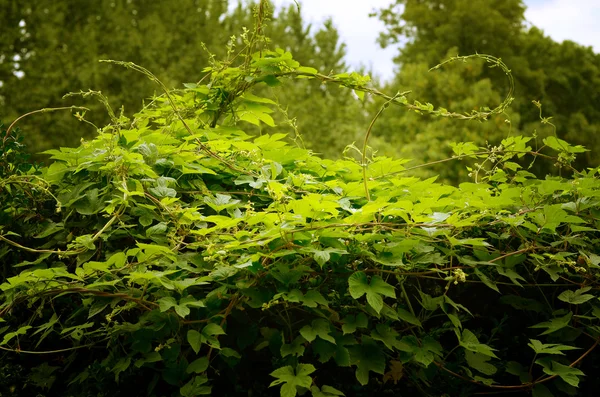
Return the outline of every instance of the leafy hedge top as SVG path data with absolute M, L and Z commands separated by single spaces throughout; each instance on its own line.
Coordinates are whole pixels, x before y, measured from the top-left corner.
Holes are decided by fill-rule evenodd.
M 599 169 L 578 173 L 571 177 L 538 179 L 526 169 L 529 156 L 540 157 L 535 137 L 507 137 L 496 147 L 478 148 L 469 142 L 454 145 L 455 159 L 474 158 L 480 163 L 472 167 L 473 180 L 455 187 L 407 176 L 406 160 L 384 158 L 324 160 L 307 150 L 286 143 L 272 116 L 277 103 L 252 91 L 263 85 L 276 86 L 287 78 L 317 78 L 383 97 L 359 74 L 326 76 L 297 64 L 285 50 L 255 52 L 257 39 L 244 36 L 247 52 L 238 68 L 226 63 L 207 68 L 208 83 L 187 84 L 185 89 L 165 92 L 130 120 L 111 113 L 113 122 L 79 147 L 47 151 L 56 162 L 39 170 L 13 166 L 0 183 L 2 205 L 0 235 L 4 280 L 0 286 L 0 349 L 13 353 L 47 354 L 64 365 L 41 364 L 28 377 L 34 385 L 50 388 L 61 371 L 68 375 L 57 382 L 76 395 L 115 388 L 106 371 L 114 373 L 114 379 L 150 379 L 147 394 L 172 394 L 171 384 L 183 396 L 229 395 L 249 388 L 259 393 L 280 384 L 281 397 L 310 391 L 313 396 L 361 395 L 346 375 L 349 370 L 369 394 L 398 383 L 431 388 L 435 378 L 440 391 L 461 387 L 533 390 L 536 395 L 577 387 L 584 373 L 577 367 L 598 344 L 600 311 L 598 285 Z M 543 142 L 558 153 L 553 161 L 565 166 L 583 149 L 552 137 Z M 417 111 L 458 118 L 485 118 L 485 113 L 461 116 L 394 96 L 386 99 Z M 249 124 L 273 128 L 257 137 L 245 133 Z M 122 63 L 158 81 L 151 73 L 134 64 Z M 238 380 L 232 384 L 222 380 L 229 375 Z

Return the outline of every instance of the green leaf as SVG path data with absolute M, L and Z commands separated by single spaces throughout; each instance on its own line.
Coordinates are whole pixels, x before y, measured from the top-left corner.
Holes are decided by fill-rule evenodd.
M 557 151 L 565 151 L 571 153 L 582 153 L 588 151 L 584 147 L 580 145 L 572 146 L 567 142 L 561 139 L 557 138 L 553 136 L 549 136 L 543 139 L 544 144 L 548 146 Z
M 485 285 L 491 289 L 499 293 L 501 293 L 500 292 L 496 284 L 488 277 L 482 272 L 478 269 L 475 269 L 474 272 Z
M 506 362 L 506 372 L 513 375 L 518 376 L 522 383 L 526 383 L 531 382 L 531 377 L 528 372 L 528 368 L 526 368 L 521 364 L 517 362 L 513 361 Z
M 381 341 L 388 349 L 393 351 L 400 343 L 400 340 L 398 339 L 399 333 L 395 330 L 389 326 L 384 324 L 378 324 L 375 330 L 371 332 L 371 336 L 374 340 Z
M 309 342 L 314 341 L 317 336 L 331 343 L 336 344 L 335 339 L 330 335 L 331 329 L 330 325 L 328 321 L 323 319 L 312 320 L 312 326 L 306 325 L 299 330 L 300 334 Z
M 569 345 L 551 344 L 544 344 L 538 340 L 530 339 L 530 343 L 527 345 L 534 350 L 536 354 L 549 354 L 564 355 L 563 351 L 580 349 L 578 347 L 568 346 Z
M 342 329 L 344 335 L 354 333 L 357 328 L 368 328 L 368 320 L 367 316 L 363 313 L 359 313 L 358 315 L 354 316 L 355 315 L 350 315 L 346 317 L 341 321 L 343 322 Z
M 570 385 L 574 387 L 578 387 L 579 381 L 579 376 L 586 376 L 582 371 L 576 368 L 561 364 L 555 361 L 545 358 L 536 360 L 535 362 L 543 367 L 543 372 L 549 375 L 557 375 L 564 381 Z
M 546 310 L 545 306 L 538 301 L 533 299 L 523 298 L 516 295 L 506 295 L 501 297 L 499 301 L 500 303 L 509 305 L 518 310 L 523 310 L 532 311 L 538 313 L 542 313 Z
M 201 340 L 201 335 L 198 331 L 194 330 L 188 330 L 187 335 L 187 340 L 196 354 L 198 354 L 200 350 Z
M 315 290 L 309 290 L 301 299 L 303 305 L 311 308 L 315 308 L 319 305 L 328 306 L 328 302 L 321 294 L 321 293 Z
M 220 335 L 224 335 L 226 334 L 222 327 L 220 325 L 213 323 L 209 323 L 203 328 L 202 333 L 203 335 L 208 336 Z
M 205 356 L 195 360 L 191 363 L 188 366 L 186 372 L 189 373 L 200 373 L 204 372 L 208 369 L 209 365 L 209 360 L 207 356 Z M 188 334 L 188 342 L 189 340 L 189 332 Z
M 167 225 L 165 222 L 161 222 L 147 229 L 146 230 L 146 237 L 150 237 L 158 235 L 164 235 L 167 230 Z
M 497 368 L 493 365 L 488 362 L 491 358 L 488 356 L 483 354 L 470 351 L 466 350 L 465 353 L 465 358 L 469 366 L 474 369 L 484 374 L 489 376 L 493 375 L 497 372 Z
M 565 316 L 552 319 L 552 320 L 534 325 L 529 327 L 537 329 L 542 328 L 546 328 L 546 330 L 539 335 L 544 335 L 552 333 L 557 331 L 563 328 L 568 326 L 573 315 L 573 313 L 569 311 Z
M 383 306 L 383 296 L 394 298 L 396 297 L 394 287 L 384 281 L 380 276 L 372 276 L 370 284 L 365 273 L 361 272 L 356 272 L 349 277 L 349 292 L 354 299 L 357 299 L 366 294 L 367 301 L 372 308 L 379 314 Z
M 385 356 L 383 352 L 375 342 L 370 338 L 363 336 L 361 344 L 354 346 L 349 346 L 350 358 L 351 365 L 357 366 L 356 373 L 356 377 L 360 384 L 364 386 L 368 384 L 369 380 L 369 372 L 374 372 L 383 375 L 385 371 Z
M 184 397 L 194 397 L 200 395 L 211 395 L 211 386 L 204 386 L 209 380 L 204 376 L 196 376 L 190 380 L 187 384 L 180 388 L 180 394 Z
M 283 385 L 280 391 L 280 395 L 283 397 L 295 397 L 297 393 L 297 387 L 301 387 L 309 389 L 312 383 L 312 379 L 309 375 L 313 373 L 316 370 L 314 366 L 310 364 L 298 364 L 295 371 L 292 366 L 281 367 L 273 372 L 269 375 L 277 379 L 271 383 L 269 387 L 272 387 L 283 383 Z
M 0 345 L 4 345 L 6 344 L 15 337 L 19 335 L 24 335 L 26 334 L 28 330 L 32 328 L 32 326 L 26 325 L 28 326 L 23 326 L 18 329 L 17 331 L 8 333 L 4 336 L 3 340 L 0 344 Z
M 338 390 L 330 386 L 324 385 L 320 390 L 318 386 L 312 386 L 311 388 L 311 392 L 313 397 L 328 397 L 345 396 L 345 394 Z
M 559 296 L 558 294 L 558 299 L 564 302 L 577 305 L 584 303 L 594 298 L 596 296 L 589 294 L 585 294 L 585 292 L 591 291 L 591 287 L 585 287 L 575 291 L 569 290 L 563 291 Z
M 131 358 L 129 357 L 124 357 L 120 359 L 113 365 L 112 370 L 115 374 L 115 378 L 118 382 L 118 380 L 120 373 L 124 372 L 130 366 L 131 362 Z
M 225 209 L 236 207 L 241 200 L 234 200 L 231 196 L 217 193 L 215 197 L 205 196 L 203 201 L 210 206 L 214 211 L 219 212 Z
M 470 351 L 478 353 L 494 358 L 499 358 L 492 352 L 496 349 L 493 349 L 487 345 L 480 343 L 474 333 L 467 329 L 464 329 L 461 336 L 456 329 L 455 332 L 459 340 L 460 346 L 461 346 Z
M 413 314 L 406 310 L 398 307 L 397 312 L 399 318 L 408 323 L 421 327 L 422 325 L 419 319 L 413 315 Z
M 330 260 L 330 253 L 327 251 L 315 251 L 313 258 L 314 258 L 321 268 L 323 268 L 324 264 Z
M 306 339 L 300 336 L 294 339 L 291 344 L 282 344 L 280 349 L 280 353 L 283 358 L 289 355 L 300 357 L 304 354 L 305 349 L 304 344 L 306 341 Z

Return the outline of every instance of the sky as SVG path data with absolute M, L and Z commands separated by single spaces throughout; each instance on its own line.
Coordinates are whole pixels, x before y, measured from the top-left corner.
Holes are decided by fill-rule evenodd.
M 376 41 L 379 32 L 384 30 L 384 25 L 375 18 L 369 18 L 368 14 L 374 9 L 384 7 L 391 4 L 394 0 L 301 0 L 301 11 L 305 20 L 316 26 L 320 25 L 326 18 L 331 17 L 341 36 L 342 41 L 347 44 L 347 62 L 354 67 L 364 65 L 372 68 L 376 74 L 385 79 L 393 77 L 394 67 L 392 60 L 397 51 L 395 48 L 381 49 Z M 600 0 L 524 0 L 527 6 L 526 19 L 556 41 L 571 40 L 586 46 L 592 46 L 595 52 L 600 52 Z M 274 0 L 276 6 L 294 4 L 293 0 Z

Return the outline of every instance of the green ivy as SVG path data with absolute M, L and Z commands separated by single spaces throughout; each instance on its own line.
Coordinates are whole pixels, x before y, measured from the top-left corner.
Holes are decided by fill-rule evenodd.
M 261 8 L 254 33 L 240 36 L 244 48 L 237 57 L 206 67 L 203 81 L 168 91 L 154 75 L 137 64 L 118 62 L 158 83 L 165 90 L 131 119 L 114 116 L 111 124 L 99 129 L 96 138 L 79 146 L 48 151 L 54 162 L 48 167 L 25 169 L 12 159 L 0 184 L 2 201 L 0 247 L 4 278 L 0 286 L 0 348 L 11 361 L 18 357 L 30 371 L 23 390 L 60 390 L 61 395 L 86 395 L 102 385 L 96 396 L 126 392 L 148 395 L 234 395 L 248 389 L 265 396 L 275 389 L 282 397 L 311 396 L 376 395 L 384 390 L 471 393 L 475 391 L 525 391 L 539 397 L 567 391 L 573 395 L 586 377 L 580 366 L 589 359 L 600 338 L 599 280 L 600 168 L 571 173 L 570 177 L 538 178 L 526 169 L 531 162 L 549 160 L 531 147 L 535 137 L 508 137 L 493 148 L 480 148 L 471 143 L 454 144 L 455 159 L 472 158 L 480 162 L 471 170 L 473 181 L 451 186 L 410 176 L 405 160 L 374 156 L 363 160 L 323 160 L 310 151 L 288 144 L 269 114 L 278 110 L 274 101 L 253 94 L 254 87 L 277 85 L 294 78 L 310 78 L 345 86 L 377 99 L 441 117 L 482 120 L 491 112 L 502 112 L 512 98 L 488 113 L 458 114 L 386 95 L 369 86 L 368 79 L 357 74 L 325 75 L 298 64 L 286 50 L 269 50 L 261 33 Z M 543 143 L 556 153 L 550 160 L 566 169 L 583 148 L 549 137 Z M 251 136 L 243 130 L 253 124 L 261 128 L 261 136 Z M 505 66 L 493 57 L 481 56 L 495 66 Z

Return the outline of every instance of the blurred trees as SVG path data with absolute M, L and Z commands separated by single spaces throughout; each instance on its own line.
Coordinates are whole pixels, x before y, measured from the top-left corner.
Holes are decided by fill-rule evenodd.
M 92 89 L 102 91 L 116 109 L 123 105 L 128 115 L 139 110 L 142 104 L 141 99 L 151 96 L 157 88 L 146 77 L 115 66 L 98 63 L 100 59 L 128 60 L 144 66 L 151 70 L 169 86 L 199 78 L 201 70 L 207 63 L 208 54 L 202 50 L 201 43 L 217 53 L 224 50 L 224 46 L 231 32 L 223 18 L 227 10 L 227 1 L 197 0 L 180 0 L 176 4 L 165 1 L 121 0 L 60 1 L 48 0 L 0 0 L 0 36 L 2 41 L 0 58 L 4 59 L 0 73 L 0 96 L 3 102 L 2 119 L 8 120 L 26 112 L 42 108 L 84 103 L 93 110 L 85 116 L 99 126 L 106 121 L 106 111 L 93 100 L 60 99 L 67 92 Z M 26 141 L 34 152 L 54 146 L 76 144 L 85 130 L 90 136 L 95 132 L 93 128 L 79 126 L 71 115 L 66 112 L 26 119 L 20 126 L 26 130 Z M 14 68 L 13 59 L 18 61 L 18 68 Z
M 496 69 L 482 68 L 480 64 L 453 64 L 437 71 L 427 72 L 430 67 L 453 55 L 468 55 L 476 52 L 490 54 L 500 58 L 512 69 L 516 84 L 515 97 L 510 113 L 483 124 L 475 122 L 464 123 L 429 118 L 401 112 L 388 112 L 377 125 L 376 134 L 395 144 L 401 154 L 424 161 L 443 158 L 450 152 L 446 144 L 451 141 L 471 140 L 479 144 L 491 143 L 511 132 L 530 134 L 536 131 L 540 137 L 554 133 L 550 125 L 540 126 L 540 110 L 531 101 L 541 101 L 544 117 L 552 117 L 558 136 L 573 143 L 583 145 L 597 153 L 600 143 L 596 136 L 600 129 L 600 56 L 588 48 L 569 41 L 560 44 L 553 41 L 536 28 L 527 26 L 524 15 L 525 7 L 521 0 L 396 0 L 393 4 L 377 13 L 388 29 L 380 35 L 380 45 L 386 46 L 398 43 L 402 44 L 395 61 L 400 67 L 398 76 L 384 88 L 389 92 L 414 90 L 410 97 L 457 111 L 466 111 L 483 106 L 495 107 L 507 93 L 506 77 Z M 598 165 L 598 160 L 588 153 L 579 157 L 577 167 Z M 465 167 L 456 163 L 453 171 L 445 164 L 434 171 L 453 175 Z
M 98 61 L 104 59 L 132 61 L 152 71 L 169 87 L 179 87 L 183 82 L 199 81 L 212 53 L 218 59 L 223 56 L 230 37 L 253 27 L 252 2 L 231 7 L 228 1 L 200 0 L 165 1 L 121 0 L 101 1 L 0 0 L 0 118 L 7 122 L 24 113 L 42 108 L 82 104 L 92 109 L 85 117 L 97 125 L 104 125 L 107 120 L 106 111 L 95 99 L 61 98 L 65 93 L 92 90 L 102 91 L 117 112 L 122 105 L 127 116 L 141 109 L 143 98 L 149 98 L 159 89 L 143 75 Z M 287 115 L 292 119 L 298 117 L 298 129 L 305 134 L 305 142 L 317 150 L 325 148 L 328 155 L 338 155 L 348 141 L 340 142 L 332 136 L 357 130 L 356 112 L 347 108 L 358 105 L 349 91 L 310 83 L 299 83 L 284 92 L 273 90 L 283 107 L 288 103 L 301 103 L 301 112 Z M 316 30 L 304 22 L 295 5 L 291 3 L 268 22 L 266 33 L 275 39 L 272 45 L 290 50 L 301 63 L 313 65 L 326 73 L 332 70 L 340 72 L 347 67 L 344 62 L 345 50 L 331 21 Z M 96 130 L 88 125 L 79 125 L 71 114 L 64 112 L 26 118 L 20 123 L 31 151 L 36 152 L 56 146 L 76 145 L 80 138 L 92 136 Z
M 346 146 L 363 137 L 368 125 L 369 115 L 361 102 L 353 96 L 351 90 L 334 85 L 325 85 L 315 80 L 304 80 L 286 84 L 285 90 L 271 89 L 271 94 L 278 98 L 281 106 L 286 109 L 289 105 L 288 118 L 295 120 L 297 131 L 302 135 L 302 141 L 306 146 L 327 157 L 340 157 Z M 272 37 L 275 45 L 291 52 L 301 65 L 310 65 L 324 74 L 345 72 L 349 69 L 344 60 L 346 54 L 345 44 L 341 43 L 339 34 L 330 18 L 318 30 L 304 21 L 295 4 L 291 3 L 288 7 L 283 8 L 272 20 L 266 30 L 267 36 Z

